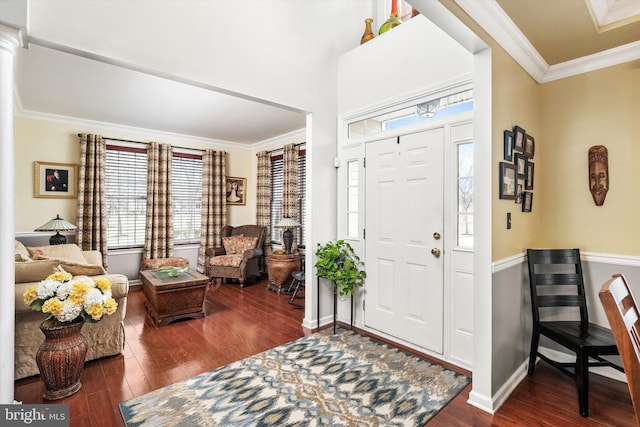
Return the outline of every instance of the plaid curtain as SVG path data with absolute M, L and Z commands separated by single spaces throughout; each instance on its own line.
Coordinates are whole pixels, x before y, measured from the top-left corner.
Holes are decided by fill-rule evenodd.
M 257 153 L 257 211 L 256 224 L 260 226 L 266 227 L 266 231 L 263 248 L 263 254 L 271 253 L 271 165 L 270 153 L 264 151 Z
M 172 147 L 168 144 L 159 144 L 153 141 L 147 149 L 148 161 L 147 195 L 146 224 L 143 259 L 151 259 L 173 257 L 173 218 L 171 198 L 171 181 Z
M 104 173 L 106 154 L 106 145 L 101 135 L 80 134 L 80 165 L 78 173 L 78 194 L 76 243 L 84 250 L 99 250 L 102 255 L 103 266 L 107 269 L 107 240 L 105 198 L 105 178 Z
M 283 165 L 283 217 L 292 218 L 297 219 L 298 213 L 297 205 L 298 199 L 298 164 L 299 146 L 292 144 L 284 146 Z
M 206 257 L 205 252 L 206 248 L 211 248 L 221 245 L 221 229 L 226 223 L 226 190 L 225 185 L 226 153 L 223 151 L 218 152 L 211 149 L 206 149 L 203 154 L 203 165 L 201 223 L 201 237 L 198 258 L 197 271 L 204 273 Z

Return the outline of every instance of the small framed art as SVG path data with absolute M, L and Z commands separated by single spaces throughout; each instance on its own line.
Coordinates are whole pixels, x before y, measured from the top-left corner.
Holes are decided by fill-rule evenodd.
M 528 134 L 525 134 L 525 140 L 523 153 L 526 158 L 532 159 L 534 158 L 535 150 L 535 142 L 534 137 Z
M 517 204 L 521 204 L 522 202 L 523 193 L 525 188 L 525 178 L 523 177 L 517 177 L 516 191 L 515 196 L 515 203 Z
M 226 201 L 227 205 L 246 205 L 246 178 L 230 177 L 226 177 Z
M 517 176 L 520 177 L 525 178 L 527 173 L 528 159 L 521 153 L 515 153 L 514 156 L 514 165 L 516 169 Z
M 522 202 L 522 212 L 531 212 L 532 210 L 532 204 L 533 192 L 525 191 L 524 193 L 523 191 Z
M 533 190 L 534 186 L 534 168 L 535 164 L 534 163 L 529 161 L 527 165 L 526 181 L 525 189 L 528 190 Z
M 34 161 L 34 197 L 39 198 L 73 198 L 77 197 L 77 186 L 78 166 L 74 164 L 57 163 Z
M 514 136 L 512 131 L 508 130 L 504 130 L 504 160 L 507 161 L 513 161 L 513 138 Z
M 499 186 L 499 199 L 515 200 L 516 182 L 516 173 L 514 165 L 512 163 L 500 162 Z
M 513 129 L 514 139 L 514 151 L 516 151 L 523 152 L 524 148 L 525 141 L 525 137 L 526 133 L 524 129 L 516 125 Z

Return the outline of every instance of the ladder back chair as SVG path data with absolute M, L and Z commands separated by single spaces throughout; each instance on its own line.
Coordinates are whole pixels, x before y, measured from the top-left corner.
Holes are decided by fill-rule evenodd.
M 623 368 L 601 356 L 619 355 L 611 330 L 589 322 L 579 249 L 528 249 L 527 253 L 529 272 L 533 325 L 528 374 L 533 376 L 537 356 L 570 377 L 575 381 L 577 385 L 580 415 L 588 417 L 589 367 L 608 366 L 624 372 Z M 539 352 L 538 348 L 541 335 L 575 353 L 575 362 L 562 362 L 554 360 Z
M 640 425 L 640 314 L 637 304 L 623 275 L 616 274 L 604 284 L 600 292 L 599 296 L 613 333 L 621 356 L 638 425 Z

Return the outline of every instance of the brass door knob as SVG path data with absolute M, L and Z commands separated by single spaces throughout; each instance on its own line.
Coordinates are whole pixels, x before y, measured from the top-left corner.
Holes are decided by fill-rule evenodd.
M 439 232 L 435 232 L 433 233 L 433 237 L 435 240 L 439 240 L 441 238 L 441 234 Z
M 439 257 L 441 254 L 441 249 L 439 248 L 433 248 L 431 251 L 432 255 L 436 256 L 434 257 Z

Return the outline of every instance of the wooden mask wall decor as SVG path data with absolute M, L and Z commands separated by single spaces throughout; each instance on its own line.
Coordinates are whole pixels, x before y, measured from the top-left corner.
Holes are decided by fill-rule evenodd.
M 609 186 L 608 159 L 608 152 L 606 147 L 602 145 L 597 145 L 589 148 L 589 184 L 591 193 L 596 206 L 603 206 Z

